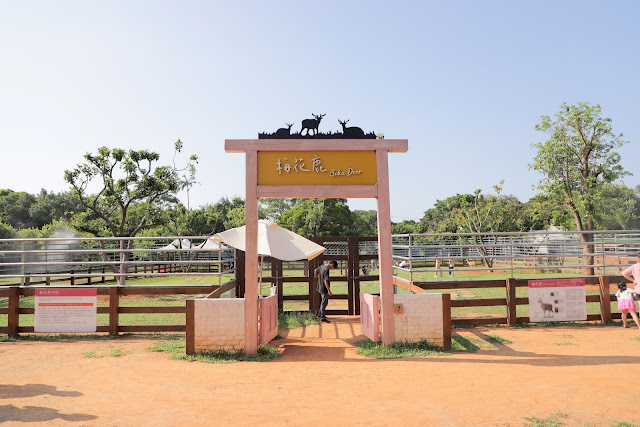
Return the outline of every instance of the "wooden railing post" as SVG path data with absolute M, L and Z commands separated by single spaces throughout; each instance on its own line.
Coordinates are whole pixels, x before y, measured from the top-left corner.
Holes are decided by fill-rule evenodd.
M 119 329 L 119 302 L 120 286 L 110 286 L 109 289 L 109 334 L 114 335 L 118 335 Z
M 11 286 L 9 289 L 9 294 L 8 307 L 9 311 L 8 316 L 8 335 L 12 337 L 17 337 L 19 332 L 19 306 L 20 288 L 16 286 Z
M 610 288 L 610 280 L 608 276 L 599 276 L 600 307 L 601 313 L 601 321 L 604 323 L 611 321 L 611 311 Z
M 236 255 L 235 268 L 236 278 L 238 285 L 236 296 L 239 298 L 245 298 L 245 255 L 244 251 L 236 250 Z
M 191 355 L 195 354 L 195 299 L 187 299 L 186 302 L 186 354 Z
M 443 347 L 447 350 L 451 350 L 452 343 L 451 318 L 451 295 L 447 293 L 443 293 L 442 296 L 443 318 Z
M 516 298 L 516 288 L 514 279 L 508 278 L 506 280 L 506 292 L 507 314 L 507 326 L 515 326 L 516 322 L 517 311 Z

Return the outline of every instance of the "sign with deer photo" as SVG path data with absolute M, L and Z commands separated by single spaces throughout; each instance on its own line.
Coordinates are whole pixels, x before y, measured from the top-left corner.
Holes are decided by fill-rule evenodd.
M 528 280 L 530 322 L 572 321 L 587 320 L 585 281 L 584 279 L 549 279 L 547 280 Z
M 376 161 L 376 151 L 258 151 L 258 185 L 375 185 L 377 180 Z

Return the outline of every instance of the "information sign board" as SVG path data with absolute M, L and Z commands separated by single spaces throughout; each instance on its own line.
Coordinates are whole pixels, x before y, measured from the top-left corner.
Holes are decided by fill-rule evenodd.
M 97 289 L 49 288 L 51 289 L 35 289 L 35 313 L 34 328 L 35 332 L 97 332 Z
M 547 279 L 545 280 L 528 280 L 530 322 L 570 321 L 587 320 L 585 283 L 585 279 Z

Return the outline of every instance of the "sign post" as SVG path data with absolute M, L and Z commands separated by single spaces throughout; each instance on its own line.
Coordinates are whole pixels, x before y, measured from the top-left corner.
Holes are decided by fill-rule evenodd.
M 381 305 L 382 309 L 382 343 L 386 345 L 395 342 L 395 329 L 393 311 L 393 289 L 388 152 L 408 152 L 408 143 L 406 139 L 396 140 L 374 139 L 320 139 L 303 137 L 283 139 L 225 140 L 225 151 L 232 153 L 246 153 L 246 203 L 245 324 L 246 354 L 257 353 L 258 337 L 258 319 L 257 268 L 258 264 L 257 243 L 258 198 L 377 198 Z

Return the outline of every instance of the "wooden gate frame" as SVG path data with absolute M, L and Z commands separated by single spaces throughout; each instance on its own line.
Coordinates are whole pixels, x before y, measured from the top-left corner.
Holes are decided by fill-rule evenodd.
M 258 231 L 258 198 L 377 198 L 378 243 L 380 287 L 382 315 L 382 344 L 389 345 L 395 341 L 395 331 L 393 305 L 393 278 L 388 159 L 388 152 L 408 152 L 408 140 L 364 139 L 336 139 L 330 140 L 300 139 L 227 140 L 225 142 L 225 151 L 229 153 L 246 153 L 246 199 L 245 203 L 246 215 L 245 292 L 245 353 L 256 354 L 258 345 L 258 278 L 256 273 L 258 269 L 257 237 Z M 258 151 L 374 151 L 376 155 L 376 184 L 372 185 L 258 185 Z

